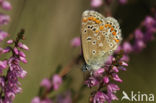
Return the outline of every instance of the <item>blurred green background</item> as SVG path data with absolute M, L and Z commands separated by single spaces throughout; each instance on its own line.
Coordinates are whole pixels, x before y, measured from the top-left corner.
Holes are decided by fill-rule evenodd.
M 9 25 L 5 28 L 10 34 L 10 38 L 15 38 L 16 36 L 15 34 L 23 27 L 26 31 L 25 38 L 24 42 L 28 45 L 30 49 L 27 53 L 28 64 L 22 66 L 28 73 L 27 77 L 20 81 L 22 82 L 23 93 L 17 95 L 14 103 L 30 103 L 31 99 L 36 96 L 38 91 L 40 82 L 44 77 L 48 77 L 55 69 L 59 64 L 66 65 L 80 52 L 80 48 L 71 48 L 70 43 L 71 39 L 76 36 L 80 36 L 80 27 L 81 15 L 83 11 L 90 8 L 90 0 L 10 0 L 13 6 L 13 10 L 9 12 L 12 19 Z M 122 78 L 124 82 L 120 84 L 121 89 L 118 93 L 119 100 L 122 96 L 122 92 L 123 90 L 129 93 L 132 91 L 139 91 L 142 93 L 152 93 L 156 95 L 156 40 L 147 45 L 146 49 L 142 52 L 138 54 L 132 54 L 130 60 L 129 64 L 128 71 L 119 73 L 121 78 Z M 134 31 L 135 29 L 150 11 L 151 7 L 156 5 L 156 0 L 129 0 L 128 4 L 124 5 L 119 5 L 117 1 L 115 0 L 114 1 L 111 7 L 114 17 L 118 19 L 121 25 L 121 28 L 123 32 L 123 36 L 126 37 L 130 33 Z M 69 73 L 75 81 L 73 83 L 69 88 L 73 88 L 78 89 L 79 86 L 82 85 L 83 77 L 83 73 L 78 69 L 73 68 L 73 70 Z M 81 103 L 88 103 L 89 91 L 85 89 L 84 94 L 85 98 L 79 102 Z M 106 8 L 101 6 L 100 11 L 104 14 L 103 9 Z M 121 100 L 112 103 L 120 103 Z M 156 101 L 152 103 L 156 103 Z M 126 101 L 123 102 L 126 103 Z

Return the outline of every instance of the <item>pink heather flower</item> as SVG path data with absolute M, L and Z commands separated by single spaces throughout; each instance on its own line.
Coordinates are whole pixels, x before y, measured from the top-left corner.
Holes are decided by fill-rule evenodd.
M 146 45 L 145 44 L 143 40 L 136 40 L 135 43 L 134 47 L 135 51 L 139 51 L 143 49 L 143 47 L 144 49 Z
M 105 70 L 103 69 L 105 68 L 101 68 L 95 71 L 94 72 L 94 76 L 97 77 L 102 75 L 100 74 L 103 74 Z
M 0 77 L 0 85 L 3 89 L 5 85 L 5 81 L 4 77 Z M 1 102 L 0 101 L 0 103 L 1 103 Z
M 109 77 L 107 76 L 106 75 L 103 79 L 103 81 L 105 84 L 109 83 Z
M 154 25 L 152 24 L 155 24 L 155 21 L 153 17 L 149 16 L 147 16 L 144 21 L 144 26 L 148 28 Z
M 127 2 L 127 0 L 119 0 L 119 3 L 122 4 L 126 4 Z
M 3 49 L 3 53 L 7 53 L 10 52 L 10 48 L 8 46 L 7 48 Z
M 62 79 L 59 75 L 55 74 L 55 76 L 54 74 L 52 80 L 53 88 L 54 90 L 58 90 L 60 86 L 62 83 Z
M 24 78 L 27 74 L 28 73 L 24 70 L 22 70 L 20 74 L 20 78 Z
M 27 61 L 25 57 L 20 56 L 19 58 L 21 62 L 22 61 L 23 63 L 27 63 Z
M 7 10 L 11 10 L 12 6 L 11 5 L 8 1 L 3 1 L 1 4 L 3 9 Z
M 45 78 L 41 81 L 40 86 L 47 88 L 45 89 L 50 89 L 51 87 L 51 81 L 47 78 Z
M 120 70 L 126 71 L 127 69 L 125 67 L 121 66 L 118 67 L 119 69 Z
M 18 43 L 18 47 L 19 47 L 25 50 L 29 50 L 28 46 L 20 42 Z
M 119 90 L 121 89 L 117 86 L 119 85 L 114 84 L 110 84 L 106 86 L 108 87 L 107 88 L 108 92 L 110 92 L 114 93 Z
M 9 24 L 7 23 L 10 21 L 10 17 L 8 15 L 0 14 L 0 26 L 3 25 Z
M 7 66 L 7 61 L 6 60 L 4 61 L 0 61 L 0 69 L 4 69 L 7 68 L 8 64 Z
M 12 92 L 7 92 L 5 95 L 6 99 L 7 97 L 11 99 L 12 102 L 15 98 L 15 94 Z M 7 101 L 6 103 L 8 103 Z
M 26 50 L 29 50 L 28 46 L 24 44 L 23 44 L 22 48 Z
M 17 48 L 15 46 L 14 51 L 14 52 L 17 56 L 18 54 L 19 53 Z
M 24 52 L 23 51 L 19 51 L 19 56 L 24 57 L 25 59 L 26 56 Z
M 42 100 L 38 103 L 54 103 L 50 100 L 52 99 L 47 98 Z
M 129 60 L 129 59 L 128 55 L 123 55 L 121 59 L 119 60 L 122 61 L 128 62 Z
M 31 102 L 32 103 L 40 103 L 40 98 L 38 97 L 34 97 Z
M 81 45 L 81 42 L 79 37 L 77 37 L 73 38 L 73 40 L 71 42 L 71 46 L 73 47 L 77 47 Z
M 136 39 L 143 39 L 144 34 L 143 33 L 140 29 L 136 29 L 134 34 Z
M 110 99 L 110 103 L 111 103 L 112 100 L 118 100 L 118 99 L 114 93 L 113 95 L 113 93 L 108 91 L 108 93 L 107 94 Z
M 118 72 L 120 71 L 118 69 L 115 65 L 114 67 L 113 65 L 112 70 L 117 73 Z
M 132 48 L 131 44 L 128 42 L 124 42 L 123 45 L 123 49 L 125 53 L 129 53 L 132 52 L 133 49 Z
M 5 39 L 8 35 L 8 33 L 3 31 L 0 31 L 0 42 Z
M 118 82 L 122 82 L 122 81 L 116 73 L 113 73 L 112 76 L 113 76 L 113 80 L 117 81 Z
M 107 95 L 100 91 L 98 91 L 95 95 L 93 99 L 93 103 L 104 103 L 109 99 Z
M 152 31 L 153 27 L 149 29 L 147 29 L 147 31 L 145 33 L 144 38 L 145 39 L 143 39 L 145 43 L 149 41 L 154 40 L 154 36 L 155 32 Z M 155 29 L 156 29 L 156 28 L 155 27 Z
M 95 80 L 97 79 L 93 77 L 89 77 L 89 78 L 86 82 L 85 80 L 85 84 L 89 87 L 92 87 L 98 85 L 99 84 L 98 80 Z
M 126 62 L 122 61 L 121 64 L 123 66 L 128 66 L 128 64 Z
M 8 40 L 7 43 L 9 44 L 11 44 L 15 41 L 11 40 Z
M 91 0 L 91 7 L 98 8 L 99 7 L 103 4 L 103 0 Z
M 70 91 L 66 91 L 65 93 L 61 94 L 57 97 L 57 102 L 55 103 L 72 103 L 72 97 Z

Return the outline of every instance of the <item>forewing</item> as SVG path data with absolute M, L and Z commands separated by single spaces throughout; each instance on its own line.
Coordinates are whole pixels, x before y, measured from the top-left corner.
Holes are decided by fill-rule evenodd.
M 99 48 L 98 46 L 100 42 L 99 41 L 101 40 L 100 33 L 100 26 L 98 25 L 103 25 L 105 21 L 104 22 L 104 17 L 100 14 L 94 11 L 88 11 L 88 10 L 84 12 L 82 16 L 82 24 L 81 33 L 82 31 L 81 37 L 83 52 L 84 58 L 87 64 L 89 65 L 93 63 L 95 63 L 95 62 L 97 59 L 99 55 Z M 103 45 L 102 42 L 101 44 Z

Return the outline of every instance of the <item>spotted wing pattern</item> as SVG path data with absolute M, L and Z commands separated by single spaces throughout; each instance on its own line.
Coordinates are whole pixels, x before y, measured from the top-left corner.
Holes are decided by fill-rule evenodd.
M 110 56 L 117 47 L 119 44 L 122 38 L 121 37 L 121 30 L 120 30 L 118 22 L 114 18 L 110 17 L 108 17 L 106 18 L 99 13 L 95 11 L 91 10 L 86 10 L 82 15 L 82 25 L 81 32 L 82 32 L 81 36 L 82 46 L 84 58 L 87 64 L 91 66 L 91 69 L 98 69 L 99 67 L 103 65 L 106 60 L 108 56 Z

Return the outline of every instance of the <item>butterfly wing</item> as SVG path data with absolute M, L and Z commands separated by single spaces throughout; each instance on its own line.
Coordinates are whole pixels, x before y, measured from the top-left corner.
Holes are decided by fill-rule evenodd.
M 87 64 L 91 66 L 93 70 L 94 69 L 97 69 L 106 61 L 107 57 L 111 55 L 113 50 L 115 50 L 116 49 L 120 39 L 117 39 L 115 36 L 119 35 L 116 33 L 120 32 L 118 28 L 118 25 L 116 24 L 116 20 L 112 18 L 105 18 L 99 13 L 95 11 L 88 11 L 88 10 L 84 12 L 82 16 L 82 24 L 81 33 L 82 31 L 81 37 L 83 52 L 84 58 Z M 113 28 L 113 25 L 117 25 L 115 26 Z M 117 30 L 118 30 L 118 32 L 114 32 Z M 117 37 L 120 38 L 120 37 L 121 36 Z M 111 25 L 112 23 L 112 27 Z

